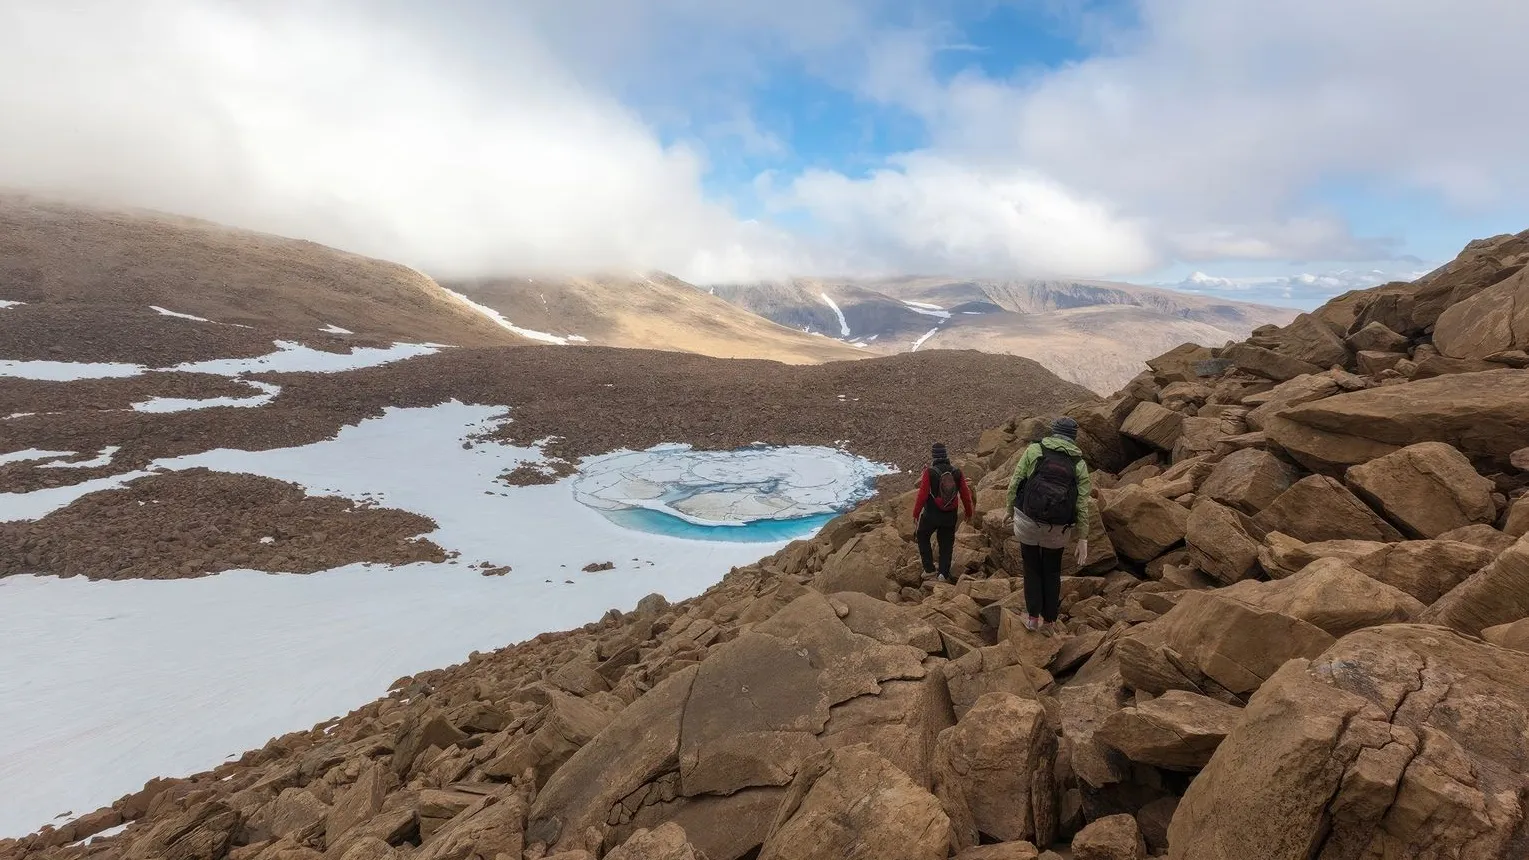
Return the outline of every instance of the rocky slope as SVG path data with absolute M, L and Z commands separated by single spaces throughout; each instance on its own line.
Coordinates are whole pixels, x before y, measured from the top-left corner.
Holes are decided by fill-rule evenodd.
M 972 349 L 1031 357 L 1064 378 L 1105 394 L 1113 392 L 1134 376 L 1144 360 L 1185 342 L 1215 345 L 1242 339 L 1260 325 L 1289 323 L 1296 311 L 1132 285 L 1106 282 L 969 280 L 932 277 L 906 277 L 863 281 L 796 279 L 787 282 L 711 286 L 717 295 L 786 326 L 825 334 L 882 354 L 921 349 Z
M 1162 355 L 1113 398 L 1072 408 L 1097 479 L 1091 555 L 1063 581 L 1064 635 L 1024 632 L 1017 548 L 1001 501 L 1009 467 L 1050 416 L 1020 416 L 988 431 L 964 465 L 977 482 L 981 524 L 958 538 L 958 585 L 920 583 L 906 496 L 870 502 L 772 557 L 733 572 L 703 597 L 672 607 L 656 596 L 573 632 L 549 635 L 397 682 L 388 697 L 191 778 L 156 781 L 112 806 L 0 847 L 0 857 L 220 860 L 464 860 L 470 858 L 617 860 L 880 858 L 994 860 L 1047 856 L 1064 845 L 1077 860 L 1382 858 L 1515 858 L 1529 856 L 1529 495 L 1529 233 L 1472 243 L 1456 263 L 1416 283 L 1354 294 L 1223 350 L 1188 346 Z
M 22 302 L 0 316 L 0 342 L 7 344 L 6 358 L 93 360 L 165 363 L 234 355 L 257 355 L 270 349 L 270 338 L 234 326 L 249 326 L 316 345 L 337 340 L 333 328 L 347 329 L 373 341 L 401 340 L 470 346 L 511 345 L 528 342 L 450 294 L 425 275 L 401 265 L 342 252 L 310 242 L 251 232 L 157 212 L 105 210 L 0 192 L 0 295 L 9 302 Z M 224 323 L 220 330 L 194 334 L 154 307 Z

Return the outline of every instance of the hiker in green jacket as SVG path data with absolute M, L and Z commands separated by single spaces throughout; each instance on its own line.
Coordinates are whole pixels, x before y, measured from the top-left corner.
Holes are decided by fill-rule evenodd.
M 1058 630 L 1062 552 L 1070 540 L 1077 540 L 1077 562 L 1081 567 L 1088 554 L 1089 503 L 1091 490 L 1090 470 L 1075 442 L 1079 427 L 1072 418 L 1063 416 L 1052 423 L 1050 436 L 1029 445 L 1017 464 L 1008 489 L 1008 506 L 1013 512 L 1013 529 L 1022 551 L 1026 608 L 1025 628 Z

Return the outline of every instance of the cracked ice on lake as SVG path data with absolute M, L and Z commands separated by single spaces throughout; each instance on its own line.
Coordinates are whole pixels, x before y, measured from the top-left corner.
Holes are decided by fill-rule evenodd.
M 606 512 L 640 509 L 667 515 L 699 527 L 742 527 L 763 521 L 799 520 L 842 511 L 873 494 L 873 480 L 890 469 L 837 449 L 813 446 L 753 447 L 732 451 L 695 451 L 688 445 L 660 445 L 646 451 L 615 453 L 587 459 L 573 483 L 574 496 L 585 505 Z

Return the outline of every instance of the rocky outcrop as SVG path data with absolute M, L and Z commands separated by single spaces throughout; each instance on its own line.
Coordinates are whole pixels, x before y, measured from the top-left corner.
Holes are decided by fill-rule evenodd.
M 1439 442 L 1426 442 L 1412 445 L 1366 463 L 1350 467 L 1345 478 L 1348 486 L 1394 524 L 1412 537 L 1433 538 L 1451 530 L 1475 524 L 1491 524 L 1497 517 L 1491 496 L 1494 489 L 1493 483 L 1477 474 L 1466 457 L 1450 445 Z
M 1471 459 L 1502 465 L 1529 435 L 1529 370 L 1502 369 L 1408 382 L 1404 397 L 1382 388 L 1340 394 L 1297 406 L 1271 419 L 1268 430 L 1270 440 L 1304 466 L 1315 471 L 1330 472 L 1365 463 L 1409 445 L 1431 441 L 1447 441 Z
M 1489 359 L 1509 351 L 1529 349 L 1529 269 L 1522 269 L 1509 278 L 1449 307 L 1439 318 L 1435 328 L 1434 341 L 1444 356 L 1463 359 Z
M 1171 689 L 1162 695 L 1134 707 L 1127 707 L 1113 714 L 1095 736 L 1134 762 L 1175 770 L 1197 770 L 1208 763 L 1216 749 L 1241 718 L 1241 709 L 1202 695 Z
M 1057 740 L 1048 723 L 1045 709 L 1035 700 L 1004 693 L 989 693 L 980 698 L 955 726 L 942 731 L 938 741 L 933 787 L 954 827 L 954 846 L 958 851 L 975 845 L 984 838 L 1002 842 L 1024 841 L 1046 845 L 1055 840 L 1057 829 L 1053 778 Z
M 1234 860 L 1256 845 L 1260 857 L 1275 860 L 1328 856 L 1418 856 L 1420 846 L 1439 846 L 1437 853 L 1482 858 L 1518 856 L 1529 843 L 1529 828 L 1521 806 L 1529 775 L 1529 757 L 1519 728 L 1529 714 L 1529 663 L 1520 656 L 1437 627 L 1398 625 L 1353 633 L 1317 659 L 1291 661 L 1253 696 L 1242 719 L 1185 794 L 1168 833 L 1174 857 L 1186 860 Z

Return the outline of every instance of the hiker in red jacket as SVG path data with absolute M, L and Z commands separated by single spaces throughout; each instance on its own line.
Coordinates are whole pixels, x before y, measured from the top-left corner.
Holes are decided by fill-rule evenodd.
M 944 443 L 937 443 L 932 446 L 932 462 L 922 473 L 913 512 L 917 525 L 917 538 L 925 579 L 934 576 L 936 572 L 930 537 L 937 537 L 939 548 L 938 575 L 947 581 L 954 582 L 951 572 L 952 558 L 955 536 L 959 522 L 958 507 L 964 509 L 966 521 L 971 525 L 974 514 L 973 496 L 962 472 L 951 464 Z

